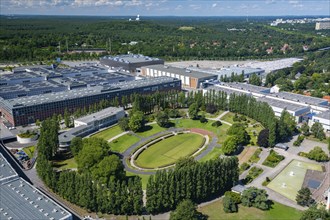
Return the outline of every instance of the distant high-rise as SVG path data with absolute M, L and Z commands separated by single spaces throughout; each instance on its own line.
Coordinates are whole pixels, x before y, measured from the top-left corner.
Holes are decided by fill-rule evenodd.
M 322 22 L 316 22 L 315 29 L 315 30 L 330 29 L 330 21 L 326 21 Z

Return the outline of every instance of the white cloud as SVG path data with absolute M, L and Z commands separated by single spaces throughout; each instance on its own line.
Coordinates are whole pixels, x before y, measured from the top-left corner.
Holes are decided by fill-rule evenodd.
M 298 4 L 300 2 L 297 0 L 290 0 L 289 3 L 292 4 Z
M 201 5 L 191 4 L 188 6 L 194 10 L 196 10 L 201 9 Z
M 215 8 L 217 5 L 217 3 L 213 3 L 212 6 L 212 8 Z
M 270 4 L 275 4 L 277 2 L 274 0 L 266 0 L 265 3 L 265 4 L 269 5 Z

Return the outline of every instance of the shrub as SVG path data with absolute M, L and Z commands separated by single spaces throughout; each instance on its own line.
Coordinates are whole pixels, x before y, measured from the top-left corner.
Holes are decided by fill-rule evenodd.
M 247 176 L 246 177 L 244 181 L 246 184 L 251 182 L 263 172 L 263 169 L 261 168 L 256 167 L 252 167 L 249 171 Z
M 296 141 L 294 141 L 293 145 L 296 146 L 300 146 L 303 141 L 305 137 L 300 135 L 299 135 Z
M 281 155 L 280 155 L 273 150 L 271 150 L 269 155 L 263 163 L 263 165 L 271 167 L 276 167 L 279 162 L 285 159 L 285 157 Z
M 205 110 L 207 113 L 214 114 L 216 111 L 217 113 L 217 107 L 213 104 L 209 103 L 208 105 L 207 103 Z
M 241 203 L 241 198 L 240 194 L 230 191 L 226 191 L 225 193 L 225 197 L 231 197 L 233 199 L 234 203 L 238 204 Z
M 242 171 L 244 171 L 250 168 L 250 165 L 247 163 L 245 162 L 241 164 L 240 169 Z
M 221 121 L 216 121 L 211 124 L 213 127 L 218 127 L 222 125 Z
M 323 151 L 321 147 L 315 146 L 317 147 L 313 147 L 315 148 L 313 149 L 307 154 L 307 158 L 311 159 L 312 160 L 318 161 L 319 162 L 328 161 L 329 159 L 328 155 Z

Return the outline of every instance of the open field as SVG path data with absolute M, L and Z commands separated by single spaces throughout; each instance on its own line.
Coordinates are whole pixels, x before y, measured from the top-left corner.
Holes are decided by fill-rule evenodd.
M 127 171 L 126 172 L 126 176 L 137 176 L 141 177 L 142 185 L 142 189 L 145 190 L 146 190 L 147 183 L 150 175 L 146 174 L 138 174 Z
M 289 165 L 288 165 L 266 186 L 269 188 L 294 201 L 295 201 L 296 196 L 298 191 L 301 189 L 307 169 L 322 171 L 322 166 L 317 164 L 304 162 L 296 160 L 292 160 Z
M 252 207 L 246 207 L 239 204 L 239 211 L 236 213 L 225 213 L 223 210 L 223 204 L 221 199 L 217 201 L 202 207 L 197 210 L 208 216 L 208 220 L 237 220 L 239 219 L 244 220 L 248 219 L 259 220 L 289 220 L 287 219 L 294 220 L 298 220 L 301 216 L 301 212 L 293 208 L 285 206 L 279 203 L 274 202 L 270 210 L 265 211 Z
M 248 162 L 251 157 L 257 149 L 257 147 L 249 146 L 251 147 L 245 147 L 243 151 L 238 155 L 239 163 L 240 165 L 245 162 Z
M 179 127 L 186 128 L 199 128 L 207 130 L 213 132 L 219 138 L 218 143 L 222 144 L 227 136 L 226 132 L 230 126 L 226 124 L 223 124 L 219 127 L 214 127 L 211 125 L 214 121 L 209 120 L 207 123 L 202 123 L 198 120 L 184 119 L 179 119 L 172 121 L 175 123 L 175 127 L 181 128 Z
M 136 143 L 140 140 L 139 138 L 133 135 L 129 134 L 124 134 L 126 135 L 120 136 L 120 137 L 116 139 L 111 142 L 110 143 L 110 149 L 115 152 L 122 153 L 126 150 L 132 145 Z
M 71 169 L 75 169 L 77 168 L 77 164 L 74 158 L 72 156 L 72 158 L 64 160 L 53 161 L 53 166 L 57 169 L 62 170 Z
M 222 150 L 219 146 L 218 148 L 214 148 L 206 155 L 199 160 L 200 162 L 204 162 L 210 160 L 218 158 L 219 156 L 223 154 Z
M 122 133 L 123 132 L 118 125 L 111 127 L 95 134 L 93 135 L 92 136 L 92 137 L 96 137 L 101 138 L 105 140 L 108 140 Z
M 159 132 L 167 130 L 165 129 L 167 128 L 163 128 L 159 126 L 159 125 L 155 123 L 155 124 L 146 125 L 144 130 L 140 132 L 136 132 L 136 134 L 142 137 L 148 137 Z
M 182 134 L 173 136 L 160 141 L 152 145 L 146 149 L 137 157 L 136 161 L 136 165 L 145 168 L 155 168 L 175 163 L 179 158 L 193 154 L 202 144 L 204 139 L 201 135 L 190 133 L 186 134 Z

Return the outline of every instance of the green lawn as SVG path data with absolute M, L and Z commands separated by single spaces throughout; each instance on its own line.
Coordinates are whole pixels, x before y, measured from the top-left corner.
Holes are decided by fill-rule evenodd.
M 224 115 L 221 119 L 222 120 L 228 122 L 232 124 L 236 122 L 233 121 L 233 117 L 235 116 L 235 113 L 231 112 L 228 112 L 228 113 Z M 246 116 L 247 121 L 249 121 L 249 124 L 254 124 L 258 122 Z M 237 114 L 238 116 L 242 116 L 241 114 Z M 244 123 L 244 121 L 241 121 L 241 123 Z
M 77 164 L 74 158 L 73 157 L 65 160 L 63 160 L 53 161 L 53 165 L 56 169 L 60 170 L 73 169 L 77 168 Z
M 35 146 L 29 146 L 31 147 L 27 147 L 23 148 L 23 151 L 27 154 L 30 159 L 34 158 L 33 157 L 34 152 L 35 150 Z
M 146 125 L 144 131 L 138 132 L 135 133 L 138 135 L 144 137 L 148 137 L 162 131 L 165 131 L 166 129 L 167 128 L 163 128 L 159 126 L 159 125 L 155 123 L 156 124 Z
M 123 132 L 117 124 L 116 126 L 114 126 L 110 128 L 104 130 L 93 135 L 92 136 L 92 137 L 96 137 L 101 138 L 105 140 L 108 140 L 122 133 L 123 133 Z
M 145 190 L 146 190 L 147 183 L 150 175 L 146 174 L 137 174 L 127 171 L 126 172 L 126 176 L 139 176 L 141 177 L 142 185 L 142 189 Z
M 209 152 L 209 153 L 199 160 L 200 162 L 204 162 L 210 160 L 218 158 L 222 153 L 223 155 L 222 150 L 221 148 L 213 148 L 215 149 L 211 149 L 213 150 Z
M 292 160 L 289 165 L 282 170 L 281 173 L 276 176 L 267 186 L 269 188 L 273 190 L 294 201 L 295 201 L 296 196 L 298 191 L 301 189 L 307 169 L 322 171 L 322 166 L 318 164 L 304 162 L 296 160 Z
M 180 157 L 182 157 L 193 154 L 196 150 L 200 147 L 204 140 L 204 138 L 197 134 L 190 133 L 184 134 L 177 135 L 167 138 L 152 145 L 141 153 L 136 160 L 136 164 L 141 167 L 148 168 L 155 168 L 175 163 Z
M 136 143 L 140 140 L 139 138 L 133 135 L 129 134 L 126 134 L 116 139 L 111 142 L 110 143 L 110 149 L 115 152 L 122 153 L 126 150 L 132 145 Z
M 200 115 L 204 113 L 206 118 L 216 118 L 224 112 L 225 111 L 220 110 L 216 112 L 217 113 L 212 114 L 202 111 L 199 112 L 199 116 Z
M 260 132 L 260 131 L 264 129 L 262 125 L 259 123 L 254 127 L 250 127 L 250 126 L 246 128 L 246 130 L 250 136 L 251 138 L 250 142 L 251 141 L 255 144 L 252 146 L 254 146 L 258 145 L 256 144 L 258 135 Z M 256 135 L 253 134 L 255 133 Z
M 239 204 L 239 211 L 236 213 L 224 213 L 223 208 L 222 200 L 217 201 L 212 203 L 198 209 L 199 211 L 208 216 L 208 220 L 237 220 L 239 219 L 244 220 L 248 219 L 259 220 L 296 220 L 300 219 L 301 215 L 301 211 L 295 209 L 278 203 L 274 202 L 271 209 L 267 211 L 263 211 L 259 209 L 252 207 L 246 207 Z
M 198 120 L 184 119 L 179 119 L 172 121 L 175 123 L 175 127 L 188 128 L 199 128 L 207 130 L 213 132 L 219 138 L 218 143 L 223 143 L 227 136 L 226 132 L 230 126 L 226 124 L 223 124 L 219 127 L 213 127 L 212 124 L 215 121 L 210 120 L 209 119 L 207 123 L 202 123 Z

